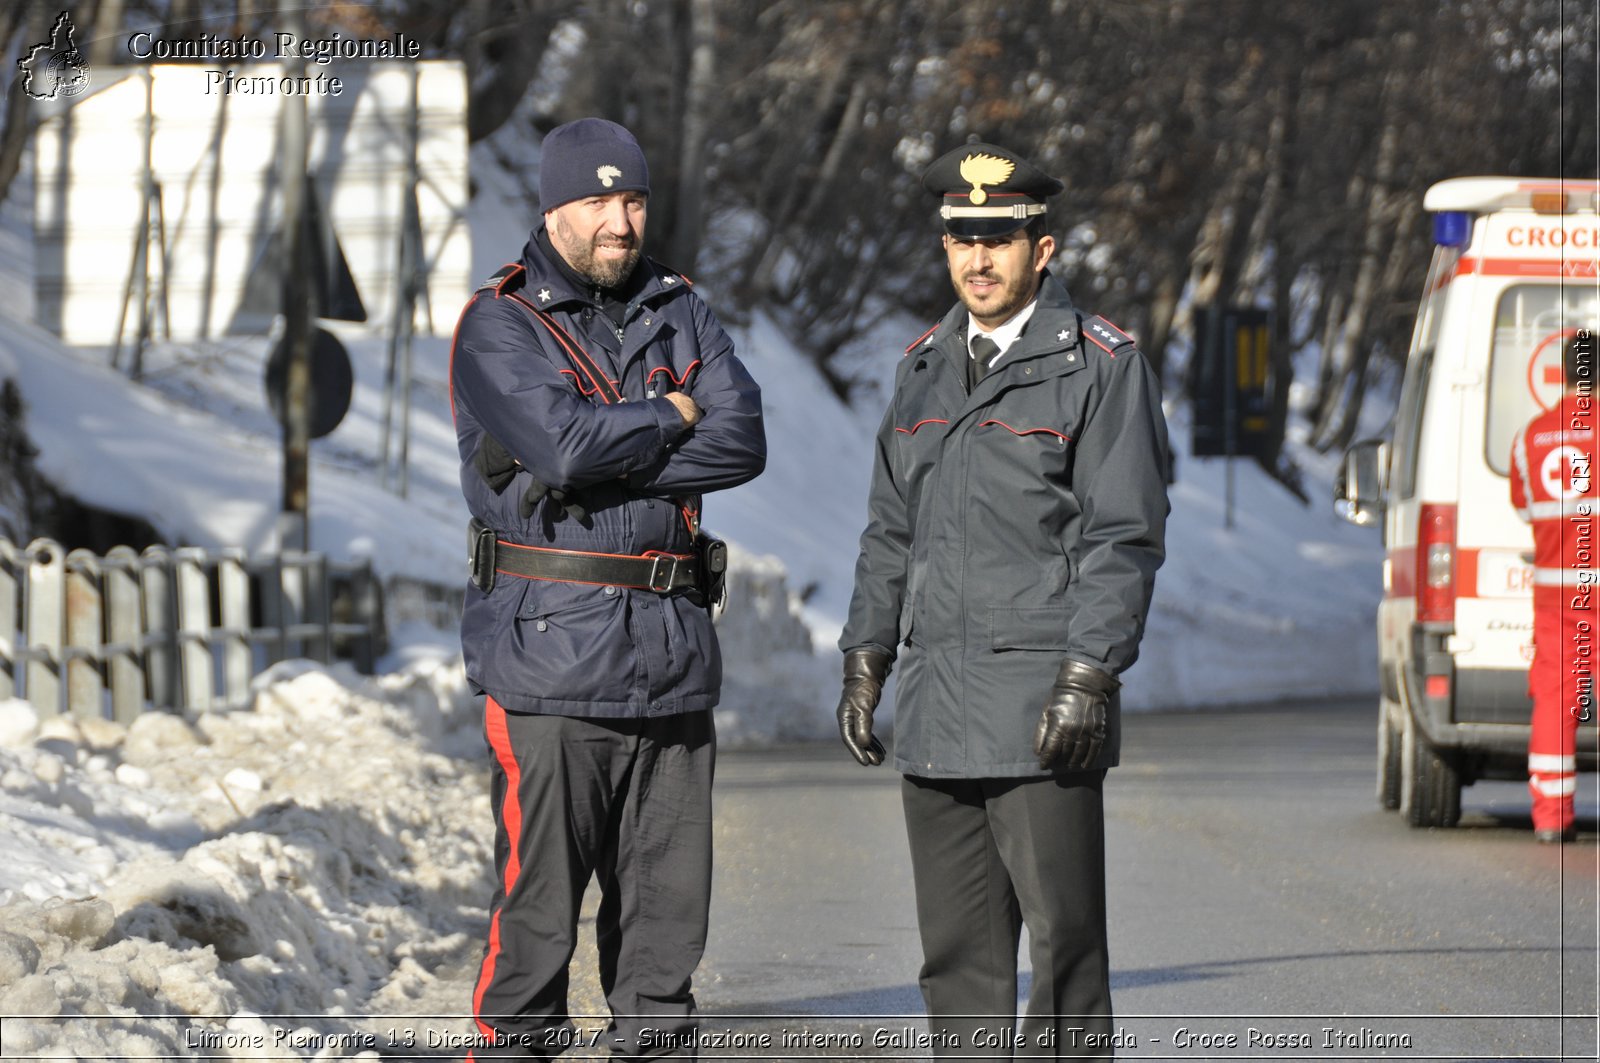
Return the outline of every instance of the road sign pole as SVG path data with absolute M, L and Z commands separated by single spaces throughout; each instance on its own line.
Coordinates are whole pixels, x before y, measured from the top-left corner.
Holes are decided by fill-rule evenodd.
M 281 175 L 284 243 L 286 254 L 283 287 L 284 342 L 287 354 L 283 448 L 283 486 L 280 522 L 280 548 L 287 550 L 309 550 L 310 322 L 307 282 L 309 270 L 304 221 L 308 146 L 306 96 L 297 90 L 288 96 L 283 114 L 283 159 Z M 304 39 L 304 7 L 292 5 L 285 7 L 286 28 L 297 40 Z M 298 86 L 305 70 L 303 59 L 297 54 L 289 59 L 287 75 Z
M 1226 309 L 1218 305 L 1208 319 L 1213 335 L 1212 339 L 1222 364 L 1224 408 L 1225 504 L 1225 529 L 1234 529 L 1235 481 L 1235 457 L 1238 445 L 1237 426 L 1237 396 L 1236 347 L 1230 341 L 1235 331 Z

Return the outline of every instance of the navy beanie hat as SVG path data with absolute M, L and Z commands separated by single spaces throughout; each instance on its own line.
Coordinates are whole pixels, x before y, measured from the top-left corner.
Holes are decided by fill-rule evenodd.
M 649 192 L 649 177 L 644 155 L 633 135 L 619 124 L 601 118 L 583 118 L 554 128 L 544 137 L 540 158 L 540 210 L 548 211 L 579 198 L 625 191 Z

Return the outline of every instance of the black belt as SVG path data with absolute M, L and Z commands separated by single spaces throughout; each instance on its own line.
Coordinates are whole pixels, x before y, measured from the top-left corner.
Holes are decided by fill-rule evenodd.
M 700 561 L 695 555 L 653 552 L 642 555 L 622 555 L 530 547 L 498 539 L 490 529 L 475 524 L 472 563 L 475 579 L 497 572 L 524 578 L 643 589 L 663 594 L 696 587 L 700 579 Z

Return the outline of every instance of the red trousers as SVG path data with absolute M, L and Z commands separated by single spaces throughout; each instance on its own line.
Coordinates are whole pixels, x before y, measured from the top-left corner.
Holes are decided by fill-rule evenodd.
M 1586 585 L 1562 588 L 1539 586 L 1534 587 L 1534 659 L 1529 672 L 1529 692 L 1533 702 L 1528 766 L 1534 830 L 1565 830 L 1573 824 L 1576 783 L 1576 736 L 1579 720 L 1592 719 L 1596 709 L 1593 699 L 1599 621 L 1596 612 L 1600 588 Z

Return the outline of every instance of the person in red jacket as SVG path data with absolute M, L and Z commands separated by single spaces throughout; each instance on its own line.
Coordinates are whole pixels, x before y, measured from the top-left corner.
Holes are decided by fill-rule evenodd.
M 1539 842 L 1556 843 L 1573 838 L 1576 779 L 1576 733 L 1579 722 L 1593 717 L 1595 640 L 1600 628 L 1595 511 L 1600 502 L 1595 481 L 1597 410 L 1594 337 L 1589 329 L 1580 329 L 1566 344 L 1563 355 L 1564 391 L 1558 404 L 1534 418 L 1516 437 L 1512 446 L 1511 497 L 1519 516 L 1532 525 L 1534 541 L 1534 657 L 1528 678 L 1533 706 L 1528 765 L 1534 830 Z

